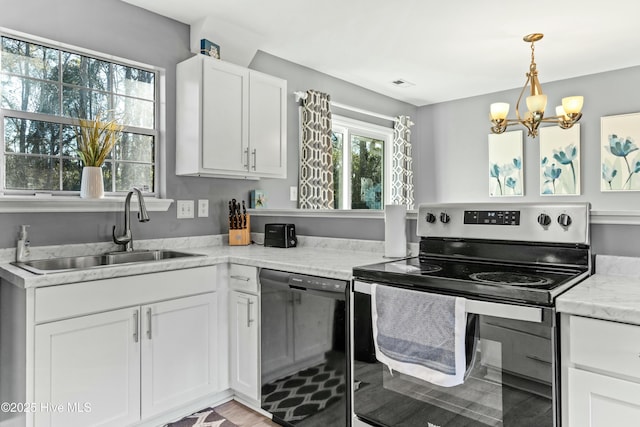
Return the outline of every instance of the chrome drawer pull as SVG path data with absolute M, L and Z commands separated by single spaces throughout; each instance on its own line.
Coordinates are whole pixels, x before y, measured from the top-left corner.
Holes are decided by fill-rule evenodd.
M 247 281 L 247 282 L 251 280 L 249 279 L 251 278 L 244 276 L 231 275 L 230 278 L 238 280 Z

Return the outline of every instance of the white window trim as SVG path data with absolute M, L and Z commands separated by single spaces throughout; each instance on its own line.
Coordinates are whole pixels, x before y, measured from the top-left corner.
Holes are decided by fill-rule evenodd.
M 351 161 L 351 150 L 348 149 L 351 138 L 351 133 L 356 133 L 361 136 L 382 140 L 384 141 L 383 188 L 383 205 L 381 210 L 383 210 L 385 204 L 390 204 L 391 196 L 391 177 L 393 134 L 393 129 L 386 127 L 338 115 L 332 114 L 332 129 L 341 131 L 343 134 L 343 165 L 342 188 L 343 196 L 342 205 L 344 210 L 350 210 L 351 202 Z
M 133 67 L 155 71 L 157 80 L 156 84 L 157 96 L 155 102 L 157 126 L 155 130 L 156 134 L 155 167 L 155 196 L 145 196 L 145 203 L 149 211 L 167 211 L 173 200 L 163 198 L 166 192 L 166 70 L 163 68 L 69 44 L 2 27 L 0 27 L 0 34 L 37 43 L 41 43 L 62 50 L 69 50 L 82 54 Z M 124 204 L 125 196 L 108 196 L 102 199 L 84 199 L 79 196 L 61 195 L 51 195 L 51 193 L 37 191 L 33 195 L 11 194 L 0 194 L 0 213 L 39 212 L 109 212 L 122 211 Z M 4 128 L 2 122 L 0 129 Z M 5 165 L 0 165 L 3 170 Z

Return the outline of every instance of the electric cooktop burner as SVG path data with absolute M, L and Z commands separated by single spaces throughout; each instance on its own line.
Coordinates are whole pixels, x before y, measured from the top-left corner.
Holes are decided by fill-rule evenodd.
M 531 274 L 524 274 L 518 273 L 497 271 L 499 272 L 482 272 L 469 274 L 469 277 L 473 280 L 485 283 L 491 283 L 512 285 L 521 286 L 538 286 L 547 285 L 553 283 L 551 279 L 537 275 Z

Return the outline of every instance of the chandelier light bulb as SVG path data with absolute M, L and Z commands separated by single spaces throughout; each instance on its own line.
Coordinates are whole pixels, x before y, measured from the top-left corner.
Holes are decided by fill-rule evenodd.
M 556 112 L 556 116 L 559 116 L 559 120 L 569 120 L 569 118 L 566 114 L 565 110 L 564 110 L 563 106 L 559 105 L 561 106 L 556 106 L 555 110 Z
M 543 113 L 546 107 L 547 101 L 547 96 L 543 94 L 538 95 L 534 95 L 526 97 L 526 103 L 529 111 L 533 113 Z
M 582 96 L 573 96 L 569 97 L 562 98 L 562 105 L 564 110 L 567 115 L 580 113 L 583 105 L 584 97 Z
M 503 120 L 507 117 L 510 107 L 508 103 L 501 102 L 499 103 L 492 103 L 490 106 L 490 115 L 492 120 Z

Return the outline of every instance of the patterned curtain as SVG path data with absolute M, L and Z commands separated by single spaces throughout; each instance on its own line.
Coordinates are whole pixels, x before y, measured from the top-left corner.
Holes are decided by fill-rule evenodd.
M 414 193 L 410 136 L 411 132 L 410 127 L 414 125 L 409 116 L 398 116 L 394 122 L 394 132 L 392 162 L 391 202 L 391 204 L 404 205 L 409 209 L 414 209 Z
M 333 209 L 334 205 L 332 141 L 331 139 L 332 129 L 329 95 L 309 89 L 307 96 L 302 105 L 301 124 L 301 136 L 299 187 L 299 207 L 303 209 Z

